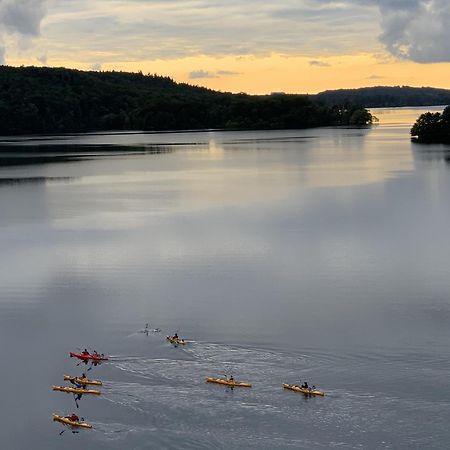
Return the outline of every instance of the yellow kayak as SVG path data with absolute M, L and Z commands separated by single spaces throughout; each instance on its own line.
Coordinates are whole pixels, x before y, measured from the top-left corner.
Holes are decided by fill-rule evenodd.
M 313 390 L 310 388 L 303 388 L 299 386 L 286 384 L 284 382 L 283 387 L 284 388 L 290 390 L 307 395 L 322 396 L 326 395 L 325 394 L 324 392 L 317 390 Z
M 87 378 L 83 378 L 72 376 L 64 375 L 64 380 L 73 382 L 84 385 L 91 385 L 102 386 L 102 381 L 98 380 L 91 380 Z
M 61 386 L 54 386 L 51 388 L 55 391 L 59 391 L 68 393 L 79 394 L 87 394 L 100 395 L 101 393 L 100 391 L 96 390 L 84 389 L 71 387 Z
M 89 423 L 83 422 L 79 422 L 73 421 L 63 416 L 57 415 L 58 414 L 53 414 L 53 420 L 72 427 L 76 427 L 81 428 L 90 429 L 94 428 Z
M 214 383 L 224 385 L 231 387 L 245 387 L 249 388 L 253 386 L 249 383 L 232 381 L 226 379 L 222 379 L 209 377 L 207 379 L 206 377 L 206 382 L 210 383 Z
M 171 336 L 167 336 L 166 339 L 171 343 L 175 345 L 185 345 L 186 343 L 187 342 L 183 339 L 178 338 L 174 338 Z

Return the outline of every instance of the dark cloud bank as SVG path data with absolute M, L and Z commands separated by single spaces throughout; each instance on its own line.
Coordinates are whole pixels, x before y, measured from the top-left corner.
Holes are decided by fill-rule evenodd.
M 17 34 L 23 37 L 35 37 L 39 35 L 40 29 L 40 24 L 46 12 L 46 0 L 0 0 L 0 63 L 4 64 L 4 55 L 5 51 L 3 45 L 3 36 L 6 34 Z

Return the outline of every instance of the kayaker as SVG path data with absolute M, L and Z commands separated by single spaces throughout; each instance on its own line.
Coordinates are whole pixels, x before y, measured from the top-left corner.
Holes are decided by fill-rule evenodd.
M 83 355 L 89 355 L 89 353 L 87 349 L 84 349 L 82 352 Z
M 313 392 L 315 389 L 316 391 L 316 388 L 314 384 L 312 387 Z
M 79 418 L 75 413 L 73 413 L 69 416 L 65 416 L 65 418 L 73 422 L 79 422 L 80 419 Z
M 230 383 L 231 382 L 234 382 L 234 377 L 231 375 L 229 378 Z
M 176 333 L 171 337 L 176 340 L 179 339 L 178 334 Z
M 68 380 L 77 388 L 80 389 L 84 388 L 84 385 L 80 383 L 76 380 L 74 379 L 70 379 L 72 380 Z
M 307 382 L 305 381 L 301 387 L 304 389 L 308 389 L 308 387 L 309 387 Z

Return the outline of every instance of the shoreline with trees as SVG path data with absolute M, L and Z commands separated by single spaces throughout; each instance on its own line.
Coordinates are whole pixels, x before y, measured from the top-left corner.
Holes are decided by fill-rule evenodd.
M 450 144 L 450 106 L 447 106 L 442 113 L 437 112 L 435 113 L 428 112 L 421 115 L 411 129 L 410 133 L 412 137 L 416 142 L 425 143 L 441 143 Z
M 313 95 L 282 94 L 262 95 L 235 94 L 215 91 L 205 88 L 176 82 L 168 77 L 138 73 L 84 71 L 61 68 L 18 67 L 0 66 L 0 135 L 39 134 L 115 131 L 169 131 L 207 129 L 297 129 L 325 126 L 370 125 L 375 118 L 365 108 L 356 104 L 328 105 L 321 102 Z

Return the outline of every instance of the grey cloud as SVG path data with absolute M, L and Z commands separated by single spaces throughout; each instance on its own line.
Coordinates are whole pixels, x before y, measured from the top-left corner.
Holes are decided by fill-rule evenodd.
M 233 71 L 225 70 L 220 70 L 216 72 L 217 75 L 222 76 L 232 76 L 239 75 L 242 73 Z
M 388 51 L 397 58 L 408 59 L 419 63 L 450 62 L 450 0 L 344 0 L 344 4 L 371 7 L 378 7 L 381 17 L 380 25 L 382 30 L 379 39 L 385 46 Z M 343 3 L 333 0 L 318 0 L 319 3 L 331 6 Z
M 213 73 L 207 71 L 201 70 L 197 70 L 189 73 L 188 78 L 191 79 L 200 79 L 211 78 L 215 78 L 218 76 Z
M 365 6 L 353 7 L 329 6 L 323 3 L 309 0 L 287 0 L 282 2 L 270 1 L 262 3 L 256 0 L 239 1 L 235 0 L 185 0 L 173 1 L 115 0 L 80 0 L 76 1 L 61 0 L 52 4 L 53 20 L 50 16 L 44 28 L 46 39 L 59 44 L 60 58 L 63 51 L 77 50 L 79 54 L 95 53 L 95 61 L 105 63 L 117 60 L 126 61 L 173 58 L 201 55 L 269 55 L 273 52 L 292 55 L 313 55 L 318 52 L 339 53 L 350 51 L 366 51 L 368 46 L 377 45 L 376 36 L 378 29 L 375 21 L 370 22 L 372 9 Z M 360 38 L 361 34 L 366 36 L 364 42 Z M 90 55 L 88 61 L 93 62 Z
M 322 67 L 329 67 L 330 65 L 331 64 L 318 60 L 312 60 L 308 62 L 310 63 L 309 64 L 313 66 Z
M 382 14 L 381 24 L 383 29 L 380 39 L 386 46 L 389 52 L 400 58 L 410 59 L 419 63 L 442 62 L 450 62 L 450 0 L 421 0 L 406 8 L 395 8 L 391 5 L 381 5 L 380 10 Z
M 102 69 L 102 65 L 100 63 L 96 63 L 91 66 L 91 70 L 96 71 L 101 71 Z
M 262 3 L 257 0 L 125 0 L 56 0 L 49 3 L 51 9 L 44 30 L 46 39 L 52 47 L 52 57 L 66 58 L 69 52 L 90 64 L 186 57 L 201 55 L 269 55 L 273 52 L 290 55 L 301 55 L 313 58 L 317 54 L 338 54 L 379 50 L 381 42 L 393 56 L 421 62 L 449 61 L 450 21 L 450 0 L 282 0 L 269 0 Z M 10 32 L 35 35 L 39 32 L 39 25 L 45 11 L 46 0 L 0 0 L 0 27 Z M 200 78 L 233 75 L 227 73 L 192 71 L 192 77 Z M 312 66 L 321 67 L 320 62 Z
M 373 74 L 375 75 L 372 75 L 368 77 L 367 78 L 367 79 L 372 80 L 376 80 L 386 78 L 384 77 L 379 75 Z
M 46 0 L 0 0 L 0 21 L 1 29 L 7 32 L 16 32 L 23 35 L 36 36 L 39 34 L 41 21 L 45 14 L 46 10 Z
M 35 37 L 39 35 L 41 22 L 46 13 L 46 0 L 0 0 L 0 39 L 7 34 L 17 33 L 20 36 L 26 38 Z M 4 60 L 4 47 L 0 43 L 0 60 Z
M 37 57 L 37 59 L 40 63 L 44 65 L 44 66 L 47 65 L 48 59 L 46 54 L 44 54 L 42 55 Z
M 188 78 L 191 79 L 199 79 L 212 78 L 216 78 L 224 76 L 234 76 L 239 75 L 242 73 L 233 71 L 225 70 L 219 70 L 214 72 L 201 70 L 197 70 L 189 73 Z

